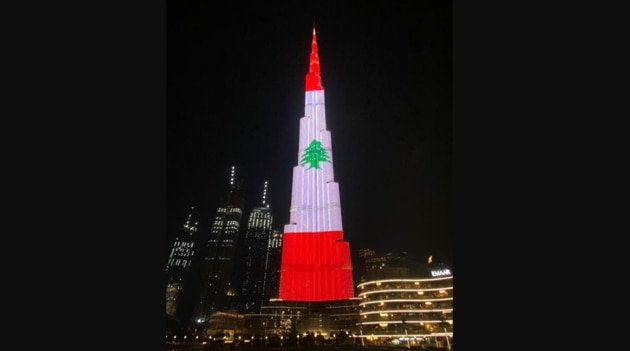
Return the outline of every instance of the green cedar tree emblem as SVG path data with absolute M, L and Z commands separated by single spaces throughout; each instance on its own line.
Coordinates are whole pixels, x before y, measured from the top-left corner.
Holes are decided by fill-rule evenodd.
M 310 167 L 306 169 L 314 168 L 319 169 L 319 162 L 331 162 L 326 150 L 323 147 L 321 142 L 314 139 L 305 150 L 300 164 L 303 165 L 306 163 L 310 163 Z

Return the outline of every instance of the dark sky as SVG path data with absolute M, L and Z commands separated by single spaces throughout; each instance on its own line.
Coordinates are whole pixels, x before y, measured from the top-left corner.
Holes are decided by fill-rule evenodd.
M 421 256 L 430 254 L 452 264 L 452 142 L 452 24 L 451 3 L 447 1 L 393 2 L 338 1 L 242 3 L 217 7 L 211 3 L 169 1 L 167 11 L 167 233 L 169 244 L 186 218 L 189 206 L 194 205 L 203 211 L 202 228 L 212 216 L 219 198 L 227 193 L 230 165 L 237 165 L 237 177 L 244 179 L 247 208 L 259 204 L 264 180 L 269 180 L 269 201 L 274 210 L 274 228 L 281 229 L 288 223 L 292 170 L 297 163 L 298 122 L 304 113 L 304 86 L 309 60 L 312 26 L 316 24 L 322 81 L 325 90 L 327 124 L 332 136 L 335 178 L 340 188 L 344 234 L 352 249 L 370 247 L 378 251 L 403 250 Z

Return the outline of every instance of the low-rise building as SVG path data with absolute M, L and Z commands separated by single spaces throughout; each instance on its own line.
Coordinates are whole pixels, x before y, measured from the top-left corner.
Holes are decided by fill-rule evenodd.
M 443 265 L 435 265 L 418 270 L 410 270 L 399 265 L 398 267 L 384 267 L 369 271 L 358 287 L 358 296 L 361 300 L 359 304 L 359 327 L 361 336 L 365 343 L 381 345 L 400 344 L 410 346 L 435 345 L 450 349 L 453 339 L 453 276 L 451 271 Z

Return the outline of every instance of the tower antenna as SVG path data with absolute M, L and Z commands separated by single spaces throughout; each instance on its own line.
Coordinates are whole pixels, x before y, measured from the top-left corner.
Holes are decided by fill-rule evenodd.
M 268 181 L 265 181 L 264 184 L 262 200 L 262 205 L 264 206 L 266 203 L 267 191 Z M 267 206 L 268 208 L 268 205 Z

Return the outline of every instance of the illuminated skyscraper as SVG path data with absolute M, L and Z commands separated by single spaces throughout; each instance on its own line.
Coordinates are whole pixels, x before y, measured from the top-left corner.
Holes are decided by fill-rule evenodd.
M 239 274 L 242 280 L 241 288 L 238 294 L 238 309 L 244 313 L 258 313 L 263 302 L 265 270 L 267 254 L 268 241 L 271 235 L 273 218 L 271 209 L 266 201 L 268 181 L 265 181 L 264 186 L 261 206 L 253 208 L 250 213 L 242 249 L 242 257 L 244 257 Z
M 334 181 L 331 133 L 326 128 L 325 96 L 321 80 L 315 28 L 313 28 L 309 67 L 309 71 L 306 75 L 305 94 L 305 115 L 300 120 L 297 164 L 293 169 L 293 176 L 290 215 L 290 223 L 284 226 L 279 293 L 279 299 L 293 301 L 319 301 L 342 300 L 354 297 L 354 293 L 349 243 L 343 240 L 343 232 L 338 182 Z
M 210 230 L 210 237 L 203 249 L 201 285 L 194 307 L 193 322 L 198 323 L 206 322 L 213 312 L 230 309 L 236 292 L 235 282 L 240 278 L 234 276 L 235 270 L 235 262 L 237 251 L 237 243 L 244 206 L 244 200 L 241 194 L 240 182 L 235 182 L 235 167 L 232 167 L 230 181 L 230 190 L 226 197 L 222 199 L 216 211 Z
M 191 207 L 191 212 L 188 217 L 186 222 L 183 226 L 181 233 L 177 236 L 174 243 L 167 262 L 166 272 L 167 276 L 166 297 L 166 314 L 175 316 L 181 300 L 183 288 L 190 282 L 191 269 L 193 261 L 196 239 L 194 235 L 197 231 L 198 222 L 193 220 L 193 213 L 194 207 Z
M 264 293 L 263 300 L 265 304 L 268 301 L 272 298 L 278 298 L 279 288 L 280 271 L 282 250 L 282 232 L 278 230 L 273 230 L 271 235 L 268 239 L 265 267 L 264 286 Z

